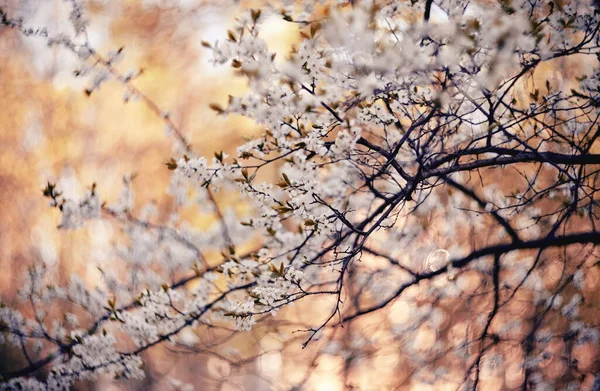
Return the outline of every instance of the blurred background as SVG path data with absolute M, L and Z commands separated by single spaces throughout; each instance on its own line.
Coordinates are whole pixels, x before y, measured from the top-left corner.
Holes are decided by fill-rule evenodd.
M 97 221 L 81 230 L 58 230 L 60 215 L 41 194 L 46 183 L 59 181 L 67 195 L 78 197 L 95 182 L 105 201 L 116 202 L 125 177 L 135 176 L 132 185 L 135 195 L 134 216 L 150 201 L 158 206 L 158 221 L 165 221 L 171 211 L 172 198 L 167 192 L 171 175 L 163 163 L 176 154 L 173 135 L 166 128 L 164 120 L 143 101 L 130 99 L 123 85 L 113 79 L 87 95 L 90 79 L 75 76 L 80 63 L 74 53 L 60 46 L 49 46 L 43 37 L 26 37 L 13 29 L 0 27 L 0 234 L 0 296 L 4 303 L 12 303 L 27 266 L 38 260 L 58 269 L 57 278 L 64 281 L 74 272 L 89 280 L 99 277 L 94 262 L 107 255 L 103 251 L 115 236 L 110 225 Z M 168 112 L 170 119 L 186 137 L 195 153 L 211 157 L 214 151 L 234 152 L 243 138 L 259 130 L 250 122 L 241 118 L 221 118 L 208 108 L 210 103 L 226 103 L 229 95 L 243 94 L 246 80 L 234 77 L 230 66 L 216 66 L 210 61 L 211 53 L 202 46 L 201 41 L 223 40 L 235 16 L 254 4 L 220 0 L 129 0 L 119 1 L 91 0 L 85 2 L 88 43 L 101 55 L 107 57 L 122 47 L 121 58 L 115 66 L 121 74 L 144 72 L 131 83 L 161 110 Z M 222 380 L 228 373 L 227 365 L 216 359 L 182 357 L 186 364 L 160 352 L 149 363 L 150 378 L 141 388 L 164 389 L 168 385 L 161 378 L 177 367 L 190 384 L 239 389 L 241 379 Z M 22 18 L 25 27 L 46 28 L 54 37 L 73 28 L 69 20 L 72 7 L 70 2 L 61 0 L 0 0 L 0 6 L 11 19 Z M 263 26 L 263 38 L 284 58 L 290 44 L 298 37 L 295 25 L 271 17 Z M 19 367 L 7 361 L 21 359 L 7 351 L 0 354 L 0 369 Z M 205 217 L 181 216 L 192 224 L 208 224 Z M 110 389 L 109 384 L 98 383 L 96 389 Z
M 128 100 L 127 89 L 113 79 L 88 95 L 89 78 L 75 77 L 78 61 L 75 55 L 61 46 L 48 47 L 44 38 L 26 37 L 14 30 L 0 27 L 0 106 L 3 112 L 0 122 L 0 205 L 3 219 L 0 239 L 1 283 L 4 291 L 9 291 L 19 279 L 17 268 L 35 256 L 50 264 L 58 263 L 66 269 L 81 267 L 86 236 L 77 232 L 62 232 L 55 229 L 60 221 L 58 211 L 50 208 L 41 191 L 47 182 L 60 180 L 68 195 L 79 195 L 95 181 L 107 202 L 115 202 L 122 187 L 123 176 L 135 175 L 133 186 L 138 207 L 153 201 L 160 207 L 168 208 L 169 198 L 167 191 L 170 175 L 163 163 L 175 155 L 174 140 L 163 120 L 142 101 Z M 144 71 L 131 83 L 164 111 L 187 139 L 196 154 L 211 156 L 216 151 L 233 151 L 243 138 L 257 131 L 251 122 L 240 118 L 221 118 L 207 107 L 211 103 L 225 103 L 229 95 L 243 94 L 246 80 L 234 77 L 229 66 L 214 66 L 210 60 L 211 53 L 202 49 L 201 41 L 222 40 L 235 15 L 241 13 L 242 7 L 231 2 L 182 0 L 178 1 L 143 0 L 139 1 L 87 1 L 88 35 L 91 46 L 103 55 L 122 48 L 122 58 L 115 66 L 122 73 Z M 26 26 L 37 27 L 47 26 L 49 31 L 59 35 L 62 26 L 69 26 L 70 3 L 63 1 L 2 1 L 0 5 L 10 17 L 22 17 Z M 296 37 L 293 25 L 280 20 L 267 20 L 263 35 L 275 50 L 285 51 Z

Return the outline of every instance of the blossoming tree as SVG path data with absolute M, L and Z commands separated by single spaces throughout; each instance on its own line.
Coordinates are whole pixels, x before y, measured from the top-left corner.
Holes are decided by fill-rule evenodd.
M 19 296 L 24 307 L 0 305 L 0 343 L 14 345 L 23 355 L 25 365 L 1 374 L 0 389 L 62 389 L 101 375 L 117 379 L 144 377 L 143 353 L 165 343 L 182 352 L 215 355 L 242 371 L 267 351 L 243 355 L 227 347 L 229 339 L 258 328 L 282 337 L 281 352 L 306 352 L 308 365 L 304 374 L 291 379 L 282 374 L 274 388 L 305 387 L 320 356 L 342 356 L 346 363 L 340 375 L 346 387 L 355 386 L 354 371 L 384 353 L 392 356 L 387 377 L 376 387 L 449 386 L 454 389 L 522 388 L 533 389 L 600 387 L 597 356 L 600 339 L 598 220 L 600 196 L 600 4 L 593 0 L 407 1 L 357 1 L 270 4 L 241 13 L 236 24 L 221 41 L 201 43 L 217 64 L 230 64 L 248 83 L 248 94 L 230 98 L 228 106 L 210 105 L 216 115 L 240 115 L 254 120 L 265 132 L 239 147 L 234 157 L 219 151 L 208 157 L 197 155 L 180 128 L 134 85 L 139 73 L 121 74 L 116 65 L 122 49 L 103 56 L 87 42 L 85 15 L 80 4 L 72 1 L 72 36 L 53 36 L 0 10 L 1 25 L 76 53 L 82 63 L 76 74 L 91 80 L 85 94 L 102 94 L 101 84 L 112 79 L 122 84 L 127 98 L 141 100 L 166 124 L 179 152 L 165 158 L 173 179 L 169 190 L 178 207 L 195 207 L 198 213 L 214 215 L 219 223 L 199 228 L 182 221 L 155 222 L 151 212 L 134 216 L 130 181 L 126 181 L 119 203 L 107 203 L 95 184 L 83 199 L 65 199 L 59 185 L 50 182 L 42 193 L 63 216 L 58 229 L 77 229 L 93 219 L 103 219 L 121 228 L 126 237 L 113 248 L 122 270 L 100 269 L 104 278 L 93 286 L 74 274 L 66 287 L 53 283 L 49 268 L 34 263 L 26 270 Z M 261 37 L 260 26 L 266 17 L 278 17 L 298 26 L 301 38 L 286 60 L 278 60 Z M 223 193 L 251 206 L 243 216 L 218 202 Z M 294 305 L 302 309 L 302 322 L 286 309 Z M 53 305 L 67 309 L 64 317 L 49 314 Z M 261 173 L 274 166 L 280 174 L 275 179 Z

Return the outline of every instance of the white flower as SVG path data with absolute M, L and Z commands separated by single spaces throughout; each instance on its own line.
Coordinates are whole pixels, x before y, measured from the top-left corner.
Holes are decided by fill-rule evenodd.
M 573 278 L 573 283 L 578 290 L 583 290 L 585 286 L 585 274 L 583 270 L 584 269 L 579 269 L 574 273 Z

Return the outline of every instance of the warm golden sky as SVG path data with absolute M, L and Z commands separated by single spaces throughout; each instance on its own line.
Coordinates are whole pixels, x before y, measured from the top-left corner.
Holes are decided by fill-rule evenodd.
M 85 267 L 86 250 L 82 243 L 74 244 L 74 240 L 87 240 L 85 233 L 59 232 L 54 229 L 60 219 L 57 212 L 49 208 L 40 191 L 46 182 L 61 180 L 67 191 L 77 194 L 96 181 L 104 199 L 115 202 L 120 190 L 123 176 L 136 173 L 134 184 L 137 204 L 142 205 L 150 201 L 168 201 L 167 191 L 169 175 L 163 164 L 173 153 L 173 139 L 165 133 L 165 123 L 141 101 L 124 103 L 125 87 L 114 81 L 108 82 L 88 97 L 83 91 L 90 83 L 89 78 L 75 78 L 72 73 L 78 66 L 75 56 L 65 49 L 47 46 L 42 38 L 23 38 L 16 31 L 0 30 L 0 58 L 9 59 L 0 61 L 0 104 L 5 114 L 0 120 L 0 206 L 4 220 L 0 234 L 0 280 L 3 285 L 15 283 L 19 277 L 14 265 L 38 256 L 51 263 L 58 262 L 69 268 Z M 239 141 L 256 130 L 250 122 L 237 118 L 221 118 L 208 108 L 209 103 L 226 101 L 229 94 L 242 94 L 246 81 L 234 77 L 229 66 L 215 67 L 210 61 L 210 54 L 201 45 L 201 40 L 212 41 L 224 38 L 238 8 L 221 1 L 157 1 L 145 0 L 116 2 L 90 1 L 88 34 L 90 43 L 103 55 L 122 46 L 124 55 L 116 68 L 123 74 L 143 68 L 144 72 L 133 84 L 159 107 L 169 112 L 173 121 L 189 140 L 196 153 L 211 156 L 213 151 L 232 150 Z M 8 14 L 23 17 L 28 27 L 47 26 L 51 34 L 67 31 L 69 4 L 63 1 L 13 2 L 3 6 Z M 291 42 L 295 39 L 294 26 L 273 18 L 264 25 L 264 36 L 283 59 Z

